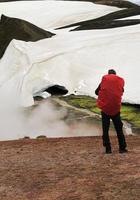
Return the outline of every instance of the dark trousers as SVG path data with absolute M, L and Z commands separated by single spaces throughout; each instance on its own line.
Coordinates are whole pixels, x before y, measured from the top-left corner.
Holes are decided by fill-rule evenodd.
M 105 148 L 110 148 L 111 150 L 111 145 L 109 135 L 110 119 L 112 119 L 113 123 L 114 126 L 116 131 L 119 145 L 119 149 L 125 149 L 127 145 L 126 146 L 125 135 L 124 137 L 122 126 L 123 128 L 123 124 L 121 120 L 120 113 L 117 114 L 113 116 L 108 115 L 103 112 L 101 112 L 102 117 L 102 121 L 103 137 L 102 135 L 103 141 L 103 146 L 107 147 Z

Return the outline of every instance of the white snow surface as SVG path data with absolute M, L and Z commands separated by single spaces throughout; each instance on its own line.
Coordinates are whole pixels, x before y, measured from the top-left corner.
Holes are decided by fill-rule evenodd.
M 12 40 L 7 49 L 3 57 L 0 61 L 0 90 L 5 91 L 10 87 L 17 94 L 20 101 L 19 103 L 24 106 L 29 106 L 34 105 L 33 96 L 37 92 L 45 88 L 54 84 L 59 84 L 64 86 L 69 90 L 69 94 L 76 92 L 80 94 L 95 96 L 94 91 L 100 82 L 103 75 L 107 73 L 108 69 L 113 68 L 117 71 L 118 75 L 125 79 L 125 91 L 123 97 L 123 101 L 134 103 L 140 103 L 139 72 L 140 61 L 139 57 L 140 45 L 140 25 L 112 29 L 98 30 L 87 30 L 75 32 L 68 32 L 68 29 L 54 30 L 55 28 L 87 19 L 92 19 L 120 9 L 108 6 L 98 5 L 86 2 L 40 1 L 31 2 L 25 1 L 27 2 L 21 2 L 1 3 L 0 8 L 0 14 L 4 14 L 13 17 L 24 19 L 42 28 L 56 33 L 56 36 L 35 42 L 27 42 L 15 40 Z
M 140 0 L 127 0 L 130 2 L 134 3 L 138 5 L 140 5 Z
M 21 1 L 19 2 L 14 2 L 0 3 L 0 14 L 4 14 L 9 16 L 23 19 L 28 21 L 44 29 L 48 30 L 52 30 L 55 28 L 69 24 L 77 22 L 88 19 L 96 18 L 102 16 L 103 14 L 107 14 L 118 10 L 116 7 L 102 6 L 88 2 L 79 2 L 73 1 L 75 2 L 65 1 Z

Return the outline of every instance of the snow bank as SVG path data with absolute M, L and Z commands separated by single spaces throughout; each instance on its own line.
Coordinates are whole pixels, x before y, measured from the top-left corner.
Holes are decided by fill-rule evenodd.
M 124 77 L 126 82 L 124 98 L 123 99 L 132 103 L 140 103 L 139 93 L 139 67 L 140 63 L 139 59 L 139 52 L 140 46 L 139 42 L 140 38 L 140 26 L 136 26 L 134 27 L 127 27 L 116 30 L 94 31 L 85 31 L 65 33 L 61 36 L 59 35 L 52 38 L 41 40 L 37 42 L 25 42 L 13 40 L 10 44 L 3 58 L 0 63 L 0 72 L 5 75 L 0 77 L 0 84 L 3 85 L 7 84 L 7 80 L 19 77 L 21 98 L 23 105 L 29 106 L 33 104 L 32 95 L 42 88 L 54 84 L 64 85 L 72 94 L 75 90 L 80 93 L 94 96 L 94 91 L 100 81 L 101 77 L 110 68 L 114 68 L 120 76 Z M 8 59 L 11 55 L 12 59 Z
M 17 89 L 20 103 L 25 106 L 29 106 L 33 104 L 33 95 L 43 88 L 56 84 L 64 85 L 68 89 L 70 94 L 77 90 L 77 93 L 94 96 L 94 91 L 101 79 L 101 76 L 105 74 L 109 68 L 115 68 L 120 76 L 124 77 L 126 84 L 123 100 L 132 103 L 140 103 L 139 74 L 139 69 L 140 63 L 139 59 L 140 42 L 140 25 L 111 29 L 73 32 L 67 32 L 67 30 L 56 30 L 57 34 L 55 37 L 42 40 L 35 42 L 26 42 L 13 40 L 8 47 L 3 58 L 0 60 L 0 84 L 1 88 L 6 87 L 8 88 L 7 84 L 10 83 L 18 85 L 18 87 L 12 87 Z M 53 29 L 56 27 L 89 18 L 95 18 L 118 9 L 107 6 L 97 5 L 92 3 L 80 2 L 47 2 L 23 2 L 1 3 L 0 12 L 10 16 L 22 18 L 31 22 L 43 28 L 49 28 Z

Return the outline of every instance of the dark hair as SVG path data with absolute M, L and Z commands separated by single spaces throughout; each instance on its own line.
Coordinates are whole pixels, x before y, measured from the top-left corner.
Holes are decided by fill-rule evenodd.
M 116 71 L 113 69 L 109 69 L 108 72 L 108 74 L 116 74 Z

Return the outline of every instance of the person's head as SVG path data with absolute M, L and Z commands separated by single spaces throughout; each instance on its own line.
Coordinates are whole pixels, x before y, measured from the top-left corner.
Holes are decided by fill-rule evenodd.
M 108 72 L 108 74 L 115 74 L 116 76 L 116 71 L 113 69 L 109 69 Z

